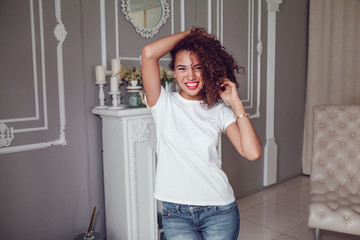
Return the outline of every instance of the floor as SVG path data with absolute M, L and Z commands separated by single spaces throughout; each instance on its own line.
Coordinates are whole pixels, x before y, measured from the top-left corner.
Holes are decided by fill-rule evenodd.
M 314 239 L 314 231 L 307 226 L 308 210 L 309 176 L 299 176 L 288 181 L 269 188 L 250 196 L 237 201 L 239 206 L 241 220 L 240 223 L 240 231 L 239 240 L 310 240 Z M 357 236 L 326 231 L 322 231 L 322 240 L 359 240 L 360 236 Z

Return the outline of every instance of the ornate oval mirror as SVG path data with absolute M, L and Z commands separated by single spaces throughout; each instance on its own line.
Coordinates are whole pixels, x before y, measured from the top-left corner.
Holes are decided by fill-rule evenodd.
M 142 37 L 148 38 L 152 38 L 158 31 L 161 26 L 165 23 L 170 14 L 170 9 L 168 3 L 164 0 L 121 0 L 122 11 L 125 15 L 127 20 L 131 22 L 134 25 L 136 32 L 140 33 Z

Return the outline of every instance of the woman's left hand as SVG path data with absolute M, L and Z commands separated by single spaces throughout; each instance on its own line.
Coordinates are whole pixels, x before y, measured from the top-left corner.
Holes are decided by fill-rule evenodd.
M 223 81 L 223 82 L 220 87 L 225 88 L 224 91 L 220 90 L 219 89 L 219 94 L 222 100 L 228 104 L 230 105 L 236 101 L 240 100 L 239 99 L 237 88 L 235 83 L 226 78 Z

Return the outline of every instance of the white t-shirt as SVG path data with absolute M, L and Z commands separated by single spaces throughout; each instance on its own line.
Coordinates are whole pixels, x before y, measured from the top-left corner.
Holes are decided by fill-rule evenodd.
M 216 149 L 222 132 L 224 132 L 227 126 L 236 120 L 233 111 L 223 103 L 219 103 L 213 107 L 209 109 L 200 101 L 188 100 L 184 98 L 177 92 L 173 93 L 169 93 L 163 88 L 161 88 L 161 93 L 157 102 L 151 109 L 156 124 L 157 146 L 158 162 L 157 166 L 155 192 L 154 195 L 156 199 L 180 204 L 195 205 L 223 205 L 231 203 L 235 200 L 233 190 L 230 185 L 227 177 L 221 168 L 221 159 Z

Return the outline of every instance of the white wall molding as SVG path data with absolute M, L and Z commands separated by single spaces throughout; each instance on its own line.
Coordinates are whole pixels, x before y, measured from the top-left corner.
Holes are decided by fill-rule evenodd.
M 61 0 L 55 0 L 55 16 L 58 23 L 54 30 L 54 34 L 58 41 L 57 52 L 58 86 L 59 95 L 60 129 L 59 138 L 55 140 L 46 142 L 29 144 L 14 146 L 10 146 L 11 141 L 2 148 L 0 148 L 0 154 L 25 151 L 39 149 L 49 147 L 55 145 L 66 145 L 65 134 L 65 123 L 66 125 L 65 116 L 64 83 L 63 60 L 62 43 L 64 42 L 67 34 L 65 27 L 61 20 Z M 38 120 L 40 116 L 36 116 L 33 118 L 21 118 L 0 120 L 0 124 L 4 130 L 9 129 L 6 137 L 0 139 L 2 143 L 6 138 L 10 138 L 14 139 L 17 133 L 33 132 L 43 130 L 48 130 L 46 90 L 45 54 L 44 41 L 42 0 L 38 0 L 39 3 L 40 43 L 41 48 L 40 53 L 41 58 L 43 95 L 44 126 L 31 128 L 15 129 L 13 127 L 9 127 L 4 123 Z M 36 68 L 37 70 L 36 56 L 35 58 L 36 53 L 33 20 L 34 15 L 33 10 L 33 0 L 30 0 L 30 13 L 31 17 L 32 39 L 34 78 L 35 89 L 37 88 L 37 75 Z M 36 90 L 35 91 L 35 101 L 37 102 L 38 94 Z
M 106 48 L 107 50 L 106 41 L 106 23 L 105 4 L 105 0 L 101 0 L 99 1 L 100 9 L 100 17 L 101 35 L 101 45 L 102 61 L 102 65 L 106 67 L 104 68 L 107 69 L 107 55 Z M 116 0 L 115 1 L 116 3 Z
M 267 33 L 268 37 L 267 42 L 268 42 L 267 57 L 267 94 L 266 117 L 266 142 L 264 154 L 264 178 L 263 185 L 268 186 L 273 184 L 277 182 L 277 154 L 278 150 L 277 145 L 275 141 L 274 131 L 275 121 L 274 117 L 275 103 L 275 68 L 276 32 L 276 14 L 279 10 L 279 6 L 282 2 L 282 0 L 267 0 L 268 8 L 268 28 Z
M 173 11 L 174 7 L 174 0 L 171 0 L 171 4 L 170 11 L 171 17 L 170 15 L 171 19 L 171 34 L 172 34 L 176 33 L 173 31 L 175 31 L 174 18 L 174 9 Z
M 40 120 L 40 115 L 38 81 L 39 81 L 38 72 L 38 68 L 36 44 L 35 25 L 35 21 L 34 4 L 33 0 L 29 0 L 30 21 L 31 37 L 32 57 L 33 73 L 34 95 L 35 116 L 29 117 L 24 117 L 8 119 L 1 119 L 0 122 L 5 123 L 24 122 L 35 121 Z M 18 129 L 14 129 L 14 133 L 27 132 L 43 130 L 47 130 L 48 126 L 47 125 L 48 121 L 46 104 L 47 103 L 46 92 L 46 83 L 44 51 L 44 40 L 43 27 L 42 2 L 41 0 L 38 2 L 39 14 L 39 35 L 41 49 L 40 50 L 42 75 L 43 97 L 42 101 L 44 105 L 43 107 L 44 115 L 44 126 L 39 127 Z
M 260 105 L 261 83 L 261 61 L 262 51 L 261 28 L 262 28 L 261 21 L 261 0 L 248 0 L 248 52 L 247 75 L 247 90 L 246 99 L 242 99 L 244 104 L 244 108 L 249 110 L 250 114 L 250 118 L 260 118 Z M 224 6 L 224 0 L 217 0 L 217 29 L 218 39 L 222 42 L 224 42 L 223 30 L 224 22 L 223 16 Z M 255 25 L 257 29 L 257 42 L 255 47 L 254 41 L 255 37 Z M 255 23 L 255 2 L 257 2 L 257 19 Z M 254 104 L 255 94 L 256 96 L 256 107 Z M 256 81 L 256 93 L 254 87 L 254 83 Z M 255 62 L 257 66 L 255 71 L 254 67 Z M 257 55 L 255 56 L 254 51 L 256 50 Z M 255 72 L 256 74 L 256 80 L 255 78 Z
M 208 4 L 207 2 L 208 8 L 207 20 L 208 22 L 208 28 L 207 26 L 208 33 L 212 33 L 212 1 L 210 0 L 208 0 Z
M 256 112 L 254 115 L 254 117 L 259 118 L 260 116 L 260 98 L 261 76 L 261 58 L 263 46 L 262 48 L 261 32 L 262 30 L 261 23 L 262 9 L 261 0 L 259 0 L 258 3 L 258 18 L 257 37 L 257 47 L 256 45 L 257 53 L 257 77 L 258 79 L 257 84 L 258 82 L 257 91 L 257 107 Z
M 181 26 L 181 31 L 185 31 L 185 0 L 180 0 L 180 4 L 181 20 L 180 18 Z

